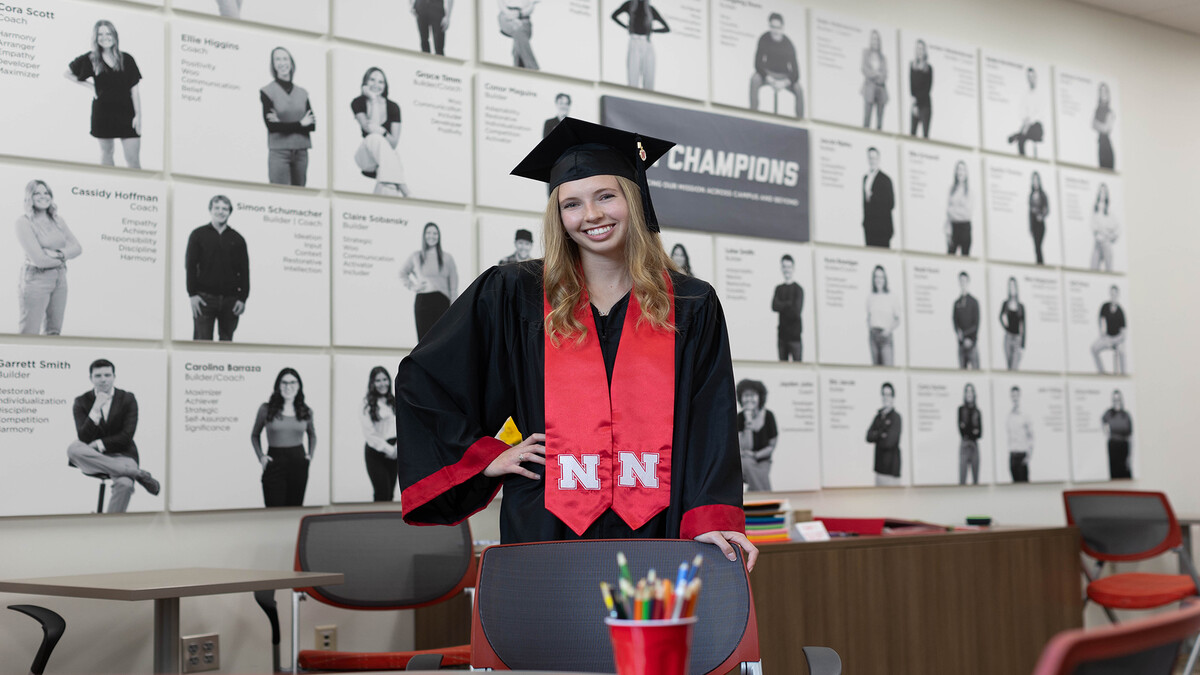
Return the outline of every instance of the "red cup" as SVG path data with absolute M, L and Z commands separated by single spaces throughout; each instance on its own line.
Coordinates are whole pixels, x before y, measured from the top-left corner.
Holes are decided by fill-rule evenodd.
M 694 616 L 680 619 L 654 620 L 629 620 L 606 618 L 613 646 L 616 666 L 618 675 L 687 675 L 689 662 L 693 628 L 698 618 Z

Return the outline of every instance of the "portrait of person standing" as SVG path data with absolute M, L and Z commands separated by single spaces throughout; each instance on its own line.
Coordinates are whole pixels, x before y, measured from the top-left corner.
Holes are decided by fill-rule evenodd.
M 887 90 L 888 70 L 887 60 L 882 51 L 882 39 L 878 30 L 871 30 L 868 48 L 863 50 L 861 69 L 864 79 L 860 92 L 864 101 L 863 128 L 870 128 L 872 112 L 875 111 L 876 129 L 882 131 L 882 119 L 889 97 Z
M 410 0 L 412 13 L 415 17 L 420 40 L 421 51 L 425 53 L 431 53 L 431 37 L 432 39 L 432 52 L 438 55 L 444 55 L 445 34 L 450 24 L 450 16 L 455 0 Z
M 980 460 L 978 442 L 982 435 L 982 414 L 977 406 L 975 386 L 968 382 L 964 387 L 963 398 L 963 404 L 958 407 L 958 426 L 961 439 L 959 457 L 959 485 L 967 485 L 968 472 L 971 476 L 971 484 L 979 485 L 979 468 Z
M 901 456 L 900 445 L 902 430 L 902 418 L 894 408 L 895 392 L 893 385 L 886 381 L 881 387 L 881 407 L 876 413 L 866 434 L 866 441 L 875 445 L 874 462 L 875 486 L 901 486 Z
M 1021 391 L 1019 387 L 1013 386 L 1010 391 L 1012 403 L 1012 408 L 1007 418 L 1006 427 L 1009 452 L 1009 465 L 1013 483 L 1029 483 L 1029 467 L 1034 447 L 1034 434 L 1032 422 L 1028 416 L 1020 407 L 1021 397 Z
M 1108 169 L 1114 169 L 1115 163 L 1114 150 L 1111 139 L 1111 134 L 1115 124 L 1115 115 L 1111 107 L 1111 94 L 1109 86 L 1102 82 L 1098 88 L 1098 102 L 1093 116 L 1092 127 L 1097 133 L 1098 155 L 1098 167 Z
M 1110 210 L 1110 196 L 1107 184 L 1100 183 L 1094 205 L 1090 224 L 1092 231 L 1094 243 L 1090 266 L 1092 270 L 1109 272 L 1113 270 L 1114 245 L 1120 235 L 1120 224 Z
M 1044 265 L 1044 258 L 1042 246 L 1046 233 L 1046 220 L 1050 212 L 1050 207 L 1048 198 L 1042 184 L 1040 173 L 1034 170 L 1031 175 L 1031 186 L 1028 201 L 1028 212 L 1030 227 L 1030 232 L 1033 240 L 1036 264 Z
M 313 419 L 313 410 L 305 402 L 302 379 L 295 369 L 286 366 L 277 375 L 270 399 L 259 407 L 250 437 L 253 448 L 262 470 L 261 481 L 265 507 L 302 506 L 308 480 L 310 463 L 316 451 L 317 437 Z M 267 441 L 267 451 L 262 448 L 262 434 L 265 430 Z
M 436 223 L 428 222 L 423 229 L 421 248 L 410 255 L 400 269 L 400 276 L 406 288 L 415 292 L 414 311 L 417 339 L 421 340 L 450 306 L 458 291 L 458 276 L 454 257 L 442 247 L 441 230 Z
M 232 341 L 234 332 L 245 309 L 250 289 L 250 275 L 248 253 L 245 239 L 227 223 L 234 209 L 231 201 L 226 195 L 215 195 L 209 201 L 210 222 L 195 228 L 189 236 L 185 256 L 186 286 L 191 306 L 194 327 L 192 340 L 213 340 L 215 325 L 219 341 Z
M 532 70 L 539 70 L 539 64 L 533 52 L 531 43 L 532 35 L 532 27 L 531 16 L 539 0 L 496 0 L 499 10 L 498 21 L 501 34 L 513 40 L 512 54 L 514 67 Z
M 150 473 L 140 468 L 138 451 L 134 438 L 138 423 L 138 403 L 133 393 L 115 387 L 115 366 L 110 360 L 98 359 L 89 364 L 89 375 L 93 388 L 74 399 L 73 410 L 77 438 L 68 445 L 67 452 L 69 465 L 80 469 L 86 476 L 108 476 L 112 482 L 112 493 L 105 513 L 122 513 L 127 510 L 136 482 L 152 495 L 159 494 L 160 484 Z
M 890 242 L 894 233 L 893 216 L 892 212 L 895 206 L 895 196 L 892 182 L 889 176 L 880 169 L 880 152 L 876 147 L 870 147 L 867 152 L 868 172 L 864 175 L 862 183 L 862 202 L 864 239 L 866 246 L 890 248 Z
M 890 293 L 886 271 L 882 265 L 876 265 L 872 271 L 871 280 L 871 291 L 867 296 L 866 308 L 867 312 L 868 338 L 872 366 L 894 366 L 894 334 L 901 322 L 901 310 L 899 301 L 896 296 Z
M 277 47 L 271 51 L 271 69 L 273 80 L 259 90 L 264 122 L 268 131 L 268 174 L 270 183 L 299 186 L 306 185 L 309 151 L 312 146 L 310 135 L 316 128 L 315 116 L 306 90 L 294 84 L 296 65 L 291 53 L 285 47 Z
M 15 226 L 17 241 L 24 254 L 24 264 L 18 285 L 19 308 L 19 333 L 24 334 L 60 335 L 63 325 L 68 294 L 66 262 L 82 255 L 82 247 L 59 213 L 51 188 L 44 181 L 35 179 L 26 184 L 24 194 L 24 213 L 17 220 Z
M 1110 287 L 1110 300 L 1102 305 L 1099 311 L 1098 320 L 1099 336 L 1092 346 L 1091 350 L 1098 373 L 1105 374 L 1106 370 L 1101 356 L 1104 351 L 1111 350 L 1114 356 L 1114 366 L 1113 373 L 1118 374 L 1125 374 L 1126 370 L 1125 355 L 1125 345 L 1127 324 L 1125 314 L 1119 302 L 1119 289 L 1115 284 Z
M 952 312 L 954 329 L 958 343 L 958 357 L 960 369 L 978 370 L 980 366 L 978 350 L 978 333 L 980 325 L 980 308 L 977 299 L 970 294 L 970 276 L 965 270 L 959 273 L 960 295 L 954 304 Z
M 133 56 L 121 50 L 117 29 L 111 21 L 101 19 L 94 24 L 91 50 L 72 60 L 64 77 L 89 90 L 93 96 L 91 103 L 91 135 L 98 140 L 101 152 L 100 164 L 113 167 L 116 140 L 120 140 L 127 168 L 139 169 L 142 119 L 139 84 L 142 75 Z
M 649 0 L 627 0 L 613 12 L 610 19 L 629 32 L 627 59 L 627 86 L 649 90 L 655 90 L 656 54 L 651 38 L 653 33 L 667 33 L 671 30 L 669 25 Z M 626 16 L 626 22 L 621 21 L 621 14 Z
M 945 231 L 948 255 L 959 253 L 964 256 L 969 256 L 972 243 L 972 222 L 973 206 L 970 198 L 968 169 L 965 161 L 959 160 L 955 166 L 953 183 L 949 192 L 947 203 Z
M 1019 296 L 1018 283 L 1015 277 L 1009 277 L 1007 284 L 1007 296 L 1001 307 L 999 321 L 1004 331 L 1004 353 L 1007 370 L 1014 371 L 1019 369 L 1025 346 L 1027 325 L 1026 320 L 1025 306 L 1020 302 Z
M 1120 390 L 1113 390 L 1112 395 L 1112 407 L 1103 414 L 1101 421 L 1103 430 L 1107 441 L 1110 475 L 1110 479 L 1132 479 L 1131 462 L 1131 440 L 1133 429 L 1131 416 L 1125 408 L 1123 396 Z
M 802 312 L 804 301 L 804 290 L 794 279 L 795 264 L 794 259 L 789 253 L 781 257 L 781 270 L 784 282 L 775 287 L 771 309 L 779 315 L 777 341 L 779 361 L 803 361 L 802 322 Z
M 800 80 L 800 71 L 795 46 L 783 32 L 784 22 L 783 16 L 778 13 L 771 13 L 769 17 L 769 30 L 761 35 L 757 44 L 754 62 L 755 73 L 751 76 L 750 87 L 750 109 L 759 110 L 761 88 L 769 85 L 776 93 L 781 90 L 791 91 L 795 98 L 795 116 L 802 119 L 804 115 L 804 96 Z
M 376 366 L 371 369 L 368 379 L 367 392 L 363 400 L 361 415 L 361 426 L 365 440 L 364 457 L 366 471 L 373 490 L 373 502 L 390 502 L 394 500 L 394 494 L 397 483 L 397 435 L 394 411 L 395 405 L 391 375 L 386 367 Z
M 919 130 L 923 138 L 928 138 L 932 112 L 931 92 L 933 81 L 933 69 L 928 59 L 928 51 L 925 41 L 918 39 L 914 48 L 914 58 L 910 65 L 910 76 L 909 83 L 912 100 L 910 135 L 917 136 Z

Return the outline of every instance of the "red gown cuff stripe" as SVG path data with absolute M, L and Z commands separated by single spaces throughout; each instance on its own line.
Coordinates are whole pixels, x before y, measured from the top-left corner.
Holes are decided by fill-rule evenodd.
M 483 437 L 471 445 L 457 463 L 443 468 L 419 481 L 402 491 L 401 498 L 402 511 L 405 521 L 411 524 L 428 524 L 411 518 L 412 512 L 458 485 L 464 483 L 482 473 L 495 458 L 511 446 L 493 437 Z M 499 491 L 499 482 L 492 496 Z
M 730 531 L 745 532 L 745 516 L 742 507 L 729 505 L 716 504 L 696 507 L 685 512 L 682 519 L 680 530 L 680 539 L 692 539 L 701 534 L 712 531 Z

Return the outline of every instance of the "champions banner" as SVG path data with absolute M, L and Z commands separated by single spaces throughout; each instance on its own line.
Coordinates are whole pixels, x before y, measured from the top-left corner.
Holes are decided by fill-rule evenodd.
M 678 144 L 647 172 L 659 222 L 666 227 L 803 242 L 810 240 L 809 203 L 809 135 L 805 129 L 606 96 L 601 101 L 603 124 L 673 141 Z

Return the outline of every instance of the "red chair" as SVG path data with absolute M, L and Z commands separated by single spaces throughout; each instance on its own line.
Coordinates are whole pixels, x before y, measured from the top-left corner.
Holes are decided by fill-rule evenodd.
M 1082 490 L 1063 492 L 1068 524 L 1077 526 L 1081 534 L 1083 552 L 1096 562 L 1092 570 L 1085 564 L 1082 570 L 1088 581 L 1084 602 L 1093 601 L 1100 605 L 1113 623 L 1118 623 L 1113 610 L 1151 609 L 1182 601 L 1197 594 L 1200 581 L 1188 551 L 1183 546 L 1179 525 L 1166 495 L 1160 492 Z M 1106 562 L 1132 562 L 1150 559 L 1167 552 L 1176 552 L 1183 574 L 1125 572 L 1101 576 Z M 1188 660 L 1188 673 L 1195 662 L 1200 645 L 1198 640 Z
M 1148 618 L 1117 625 L 1093 629 L 1076 629 L 1060 632 L 1046 645 L 1032 675 L 1086 675 L 1106 673 L 1128 673 L 1140 675 L 1169 675 L 1173 673 L 1184 641 L 1200 632 L 1200 603 L 1193 603 L 1182 609 L 1164 613 Z
M 456 527 L 415 527 L 403 522 L 401 511 L 328 513 L 305 516 L 300 523 L 294 568 L 299 571 L 342 572 L 346 577 L 343 585 L 293 589 L 292 618 L 292 662 L 304 670 L 344 671 L 403 670 L 413 661 L 436 668 L 438 655 L 442 666 L 468 666 L 471 646 L 461 645 L 441 649 L 400 652 L 344 652 L 313 650 L 298 651 L 299 621 L 299 601 L 304 595 L 333 606 L 357 610 L 401 610 L 441 603 L 464 591 L 474 580 L 474 555 L 470 528 L 465 521 Z

